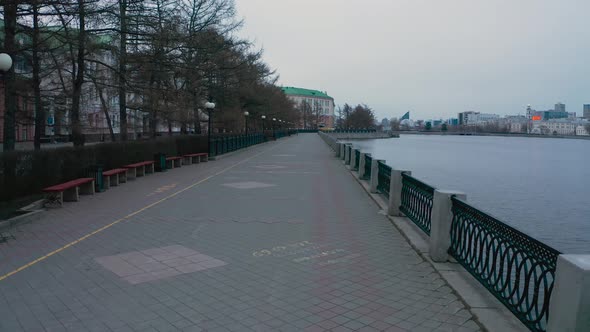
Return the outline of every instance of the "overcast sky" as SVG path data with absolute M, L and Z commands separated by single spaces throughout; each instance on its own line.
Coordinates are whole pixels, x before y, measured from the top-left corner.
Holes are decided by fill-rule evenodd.
M 590 103 L 590 0 L 251 0 L 236 0 L 238 14 L 246 21 L 240 35 L 250 39 L 265 50 L 264 60 L 280 73 L 280 84 L 326 91 L 335 99 L 335 105 L 365 103 L 372 107 L 378 117 L 398 117 L 410 109 L 413 119 L 423 119 L 456 117 L 457 112 L 472 110 L 500 114 L 523 114 L 527 103 L 539 110 L 551 109 L 556 102 L 565 102 L 567 111 L 581 113 L 583 103 Z

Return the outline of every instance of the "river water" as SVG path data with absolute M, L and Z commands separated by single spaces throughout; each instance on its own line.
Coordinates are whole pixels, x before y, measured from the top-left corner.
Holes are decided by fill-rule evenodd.
M 401 135 L 400 138 L 352 141 L 355 147 L 362 147 L 363 152 L 371 152 L 374 159 L 385 159 L 392 168 L 412 171 L 412 175 L 436 188 L 457 190 L 466 193 L 468 202 L 479 209 L 539 240 L 565 253 L 578 253 L 590 254 L 590 140 L 542 138 L 421 135 Z

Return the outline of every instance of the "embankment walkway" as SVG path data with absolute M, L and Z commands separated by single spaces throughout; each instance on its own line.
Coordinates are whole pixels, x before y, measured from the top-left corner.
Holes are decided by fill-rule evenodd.
M 82 200 L 32 216 L 31 221 L 12 230 L 16 239 L 0 245 L 0 331 L 328 331 L 432 331 L 480 331 L 472 315 L 435 270 L 417 254 L 330 150 L 317 134 L 301 134 L 238 152 L 215 161 L 155 174 Z

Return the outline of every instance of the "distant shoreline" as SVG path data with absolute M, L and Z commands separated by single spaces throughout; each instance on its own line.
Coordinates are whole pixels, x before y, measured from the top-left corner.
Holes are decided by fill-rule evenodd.
M 541 138 L 575 139 L 582 140 L 590 140 L 590 136 L 577 136 L 555 135 L 540 135 L 517 133 L 472 133 L 450 132 L 443 132 L 437 131 L 433 132 L 417 131 L 397 131 L 396 133 L 400 135 L 406 135 L 404 134 L 415 135 L 436 135 L 445 136 L 449 135 L 454 136 L 488 136 L 511 137 Z

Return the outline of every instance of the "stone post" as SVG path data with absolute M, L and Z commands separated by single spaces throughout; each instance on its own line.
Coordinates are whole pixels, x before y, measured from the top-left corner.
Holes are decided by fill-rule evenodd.
M 385 162 L 382 160 L 373 159 L 371 165 L 370 189 L 370 193 L 377 193 L 378 179 L 378 165 L 379 161 Z
M 590 331 L 590 255 L 559 255 L 557 262 L 555 279 L 549 307 L 550 314 L 547 329 L 548 332 L 566 331 L 575 332 Z
M 343 163 L 346 164 L 348 153 L 348 146 L 346 143 L 344 146 L 344 154 Z
M 359 178 L 360 178 L 364 177 L 365 169 L 365 157 L 366 153 L 361 152 L 360 155 L 359 161 L 358 172 Z
M 431 215 L 431 227 L 429 253 L 433 261 L 438 262 L 446 262 L 448 259 L 448 254 L 447 252 L 451 244 L 451 240 L 450 233 L 453 216 L 452 211 L 452 204 L 451 197 L 454 196 L 462 200 L 466 200 L 466 195 L 460 192 L 435 189 L 433 197 L 433 205 Z
M 339 142 L 335 143 L 335 155 L 338 159 L 340 157 L 341 151 L 341 147 L 342 143 L 337 143 Z
M 399 208 L 401 204 L 402 186 L 403 188 L 402 177 L 403 172 L 408 175 L 412 175 L 410 171 L 394 170 L 393 168 L 391 172 L 390 182 L 389 195 L 388 210 L 388 214 L 392 216 L 400 216 L 402 215 Z
M 340 153 L 339 155 L 340 159 L 344 160 L 345 156 L 345 145 L 344 143 L 340 143 Z

